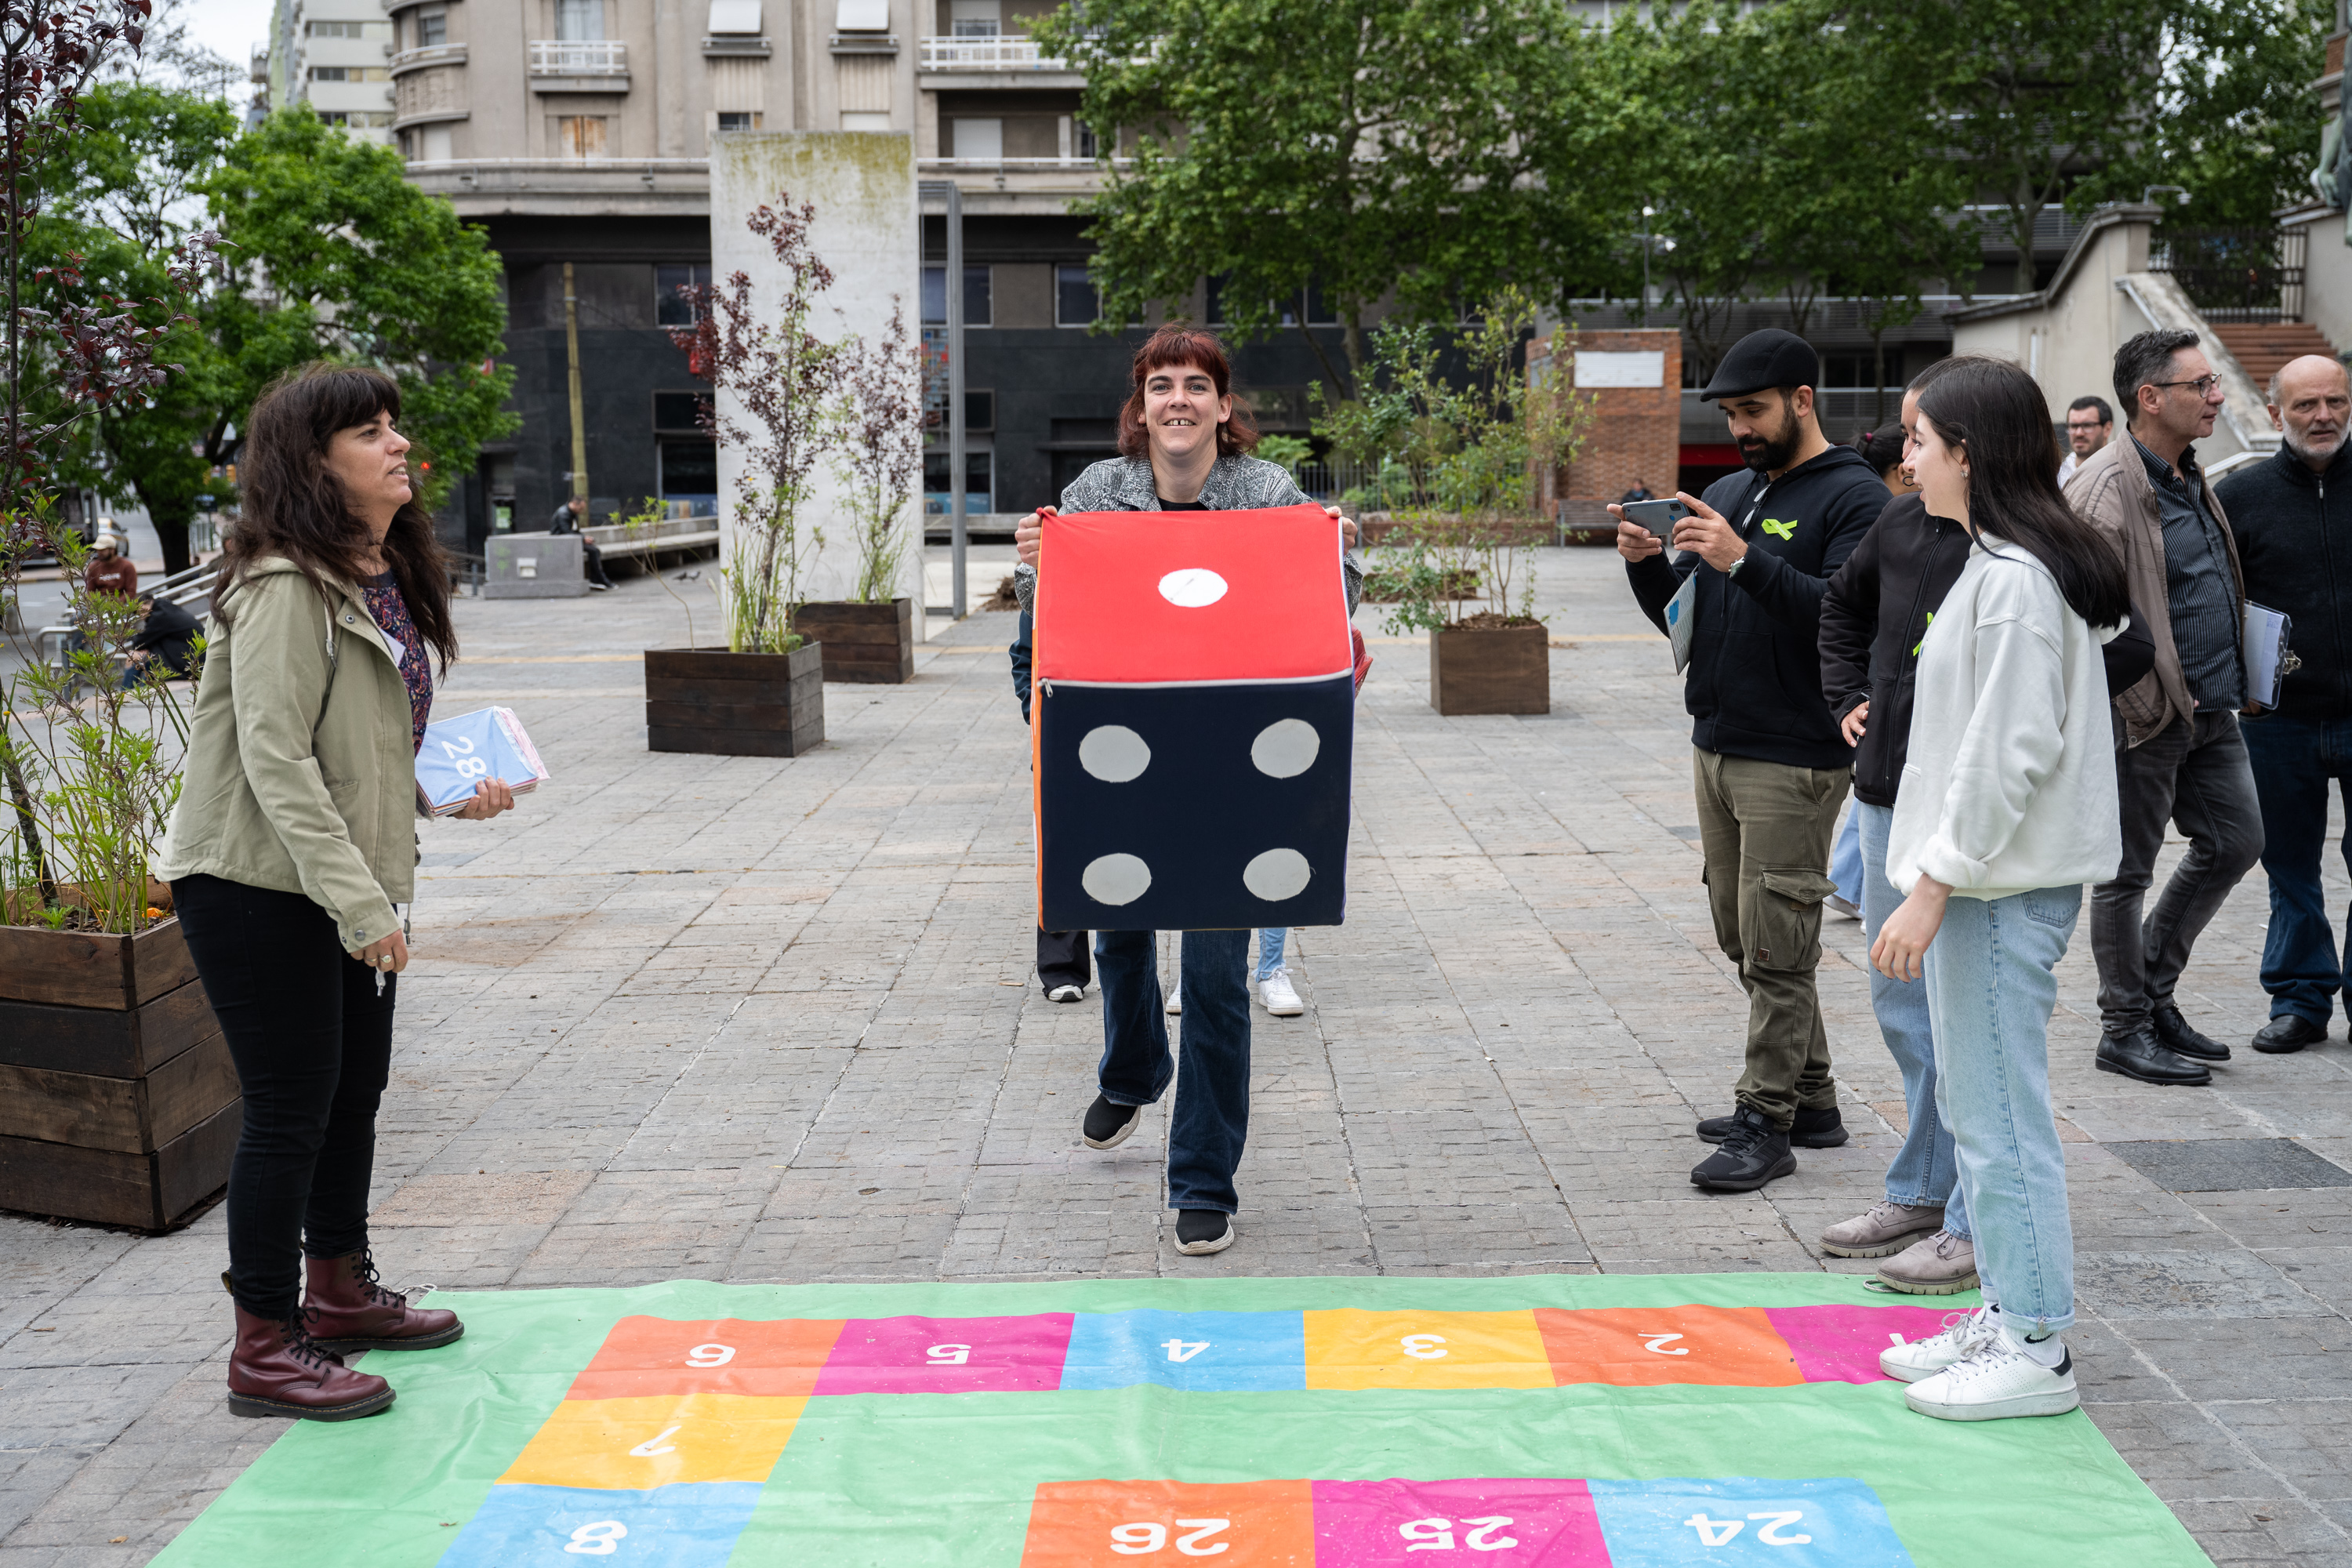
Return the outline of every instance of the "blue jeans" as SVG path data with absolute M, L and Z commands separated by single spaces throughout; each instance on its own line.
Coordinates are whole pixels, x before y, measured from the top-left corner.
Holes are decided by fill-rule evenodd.
M 1168 1137 L 1169 1198 L 1172 1208 L 1238 1211 L 1234 1178 L 1246 1139 L 1251 1066 L 1248 992 L 1244 979 L 1249 931 L 1231 930 L 1182 932 L 1180 984 L 1184 1005 L 1180 1034 L 1182 1069 Z M 1096 961 L 1101 984 L 1106 1044 L 1098 1072 L 1101 1092 L 1115 1104 L 1134 1106 L 1157 1102 L 1178 1070 L 1169 1048 L 1166 1015 L 1158 977 L 1155 931 L 1105 931 L 1096 933 Z
M 1956 895 L 1949 899 L 1941 928 L 1927 952 L 1925 969 L 1937 1062 L 1938 1110 L 1957 1142 L 1958 1183 L 1974 1231 L 1975 1254 L 1985 1298 L 2020 1337 L 2065 1329 L 2074 1322 L 2074 1254 L 2063 1156 L 2054 1122 L 2047 1073 L 2047 1025 L 2058 993 L 2053 971 L 2064 953 L 2083 905 L 2080 886 L 2038 889 L 1991 900 Z
M 1837 895 L 1859 909 L 1864 902 L 1864 894 L 1861 884 L 1867 874 L 1865 856 L 1862 847 L 1860 820 L 1864 805 L 1856 797 L 1833 843 L 1828 874 L 1836 886 Z
M 1887 1171 L 1885 1189 L 1888 1200 L 1909 1206 L 1944 1206 L 1944 1229 L 1962 1237 L 1969 1236 L 1964 1195 L 1956 1182 L 1955 1144 L 1937 1110 L 1937 1080 L 1926 981 L 1898 982 L 1873 969 L 1869 975 L 1872 1005 L 1885 1041 L 1901 1073 L 1907 1114 L 1906 1136 Z M 1856 800 L 1848 823 L 1857 825 L 1864 931 L 1874 942 L 1882 925 L 1901 901 L 1885 875 L 1885 857 L 1894 810 Z
M 2296 1015 L 2323 1028 L 2330 1022 L 2336 996 L 2347 984 L 2320 878 L 2328 816 L 2327 785 L 2332 779 L 2352 808 L 2352 721 L 2328 721 L 2267 715 L 2242 722 L 2241 731 L 2251 762 L 2264 833 L 2262 862 L 2269 880 L 2270 921 L 2262 960 L 2261 983 L 2271 997 L 2271 1016 Z M 2340 848 L 2352 868 L 2352 828 Z
M 1284 952 L 1286 937 L 1286 927 L 1260 930 L 1258 936 L 1258 958 L 1254 978 L 1260 984 L 1285 968 Z

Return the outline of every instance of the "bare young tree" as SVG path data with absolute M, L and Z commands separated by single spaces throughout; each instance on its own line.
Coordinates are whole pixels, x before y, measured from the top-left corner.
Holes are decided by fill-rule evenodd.
M 786 278 L 781 299 L 755 304 L 751 278 L 740 269 L 723 282 L 688 289 L 696 318 L 691 325 L 668 329 L 674 342 L 688 354 L 690 368 L 733 401 L 714 396 L 700 415 L 707 429 L 744 454 L 745 467 L 735 481 L 738 533 L 724 576 L 731 650 L 790 653 L 803 641 L 789 625 L 803 580 L 824 543 L 822 530 L 803 513 L 815 466 L 838 441 L 841 347 L 814 336 L 809 325 L 816 294 L 831 287 L 835 277 L 808 242 L 816 207 L 780 192 L 776 205 L 758 206 L 746 220 L 749 231 L 767 240 Z
M 854 599 L 864 604 L 890 601 L 909 543 L 900 523 L 921 482 L 925 369 L 921 345 L 909 342 L 900 298 L 895 295 L 887 335 L 877 342 L 856 335 L 843 343 L 842 437 L 835 466 L 849 492 L 859 563 Z

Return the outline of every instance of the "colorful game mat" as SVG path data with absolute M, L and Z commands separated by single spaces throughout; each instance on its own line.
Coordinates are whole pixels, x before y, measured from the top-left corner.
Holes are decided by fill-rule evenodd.
M 1930 1334 L 1973 1295 L 1922 1306 L 1837 1275 L 1748 1275 L 1090 1281 L 1026 1285 L 733 1286 L 685 1281 L 635 1289 L 436 1294 L 466 1319 L 466 1338 L 440 1351 L 367 1357 L 399 1390 L 390 1412 L 354 1423 L 297 1423 L 154 1561 L 170 1568 L 256 1568 L 331 1555 L 339 1565 L 414 1568 L 1179 1568 L 1196 1561 L 1223 1568 L 1855 1568 L 2204 1564 L 2207 1557 L 2084 1415 L 1960 1425 L 1914 1415 L 1876 1364 L 1884 1345 Z

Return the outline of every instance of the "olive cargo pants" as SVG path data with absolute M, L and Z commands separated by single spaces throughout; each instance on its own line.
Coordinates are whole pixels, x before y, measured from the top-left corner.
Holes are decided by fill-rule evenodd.
M 1852 780 L 1851 769 L 1811 769 L 1694 749 L 1694 780 L 1711 917 L 1719 947 L 1738 970 L 1750 1004 L 1744 1069 L 1735 1097 L 1787 1130 L 1797 1109 L 1827 1110 L 1837 1104 L 1828 1047 L 1816 992 L 1822 899 L 1835 888 L 1825 871 L 1836 824 Z

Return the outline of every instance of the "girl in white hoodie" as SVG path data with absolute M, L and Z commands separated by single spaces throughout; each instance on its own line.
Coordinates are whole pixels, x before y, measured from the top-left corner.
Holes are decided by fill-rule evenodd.
M 2080 1405 L 2062 1331 L 2074 1321 L 2073 1250 L 2063 1156 L 2048 1092 L 2046 1028 L 2057 993 L 2053 975 L 2081 910 L 2082 884 L 2111 879 L 2120 856 L 2116 784 L 2102 644 L 2126 622 L 2127 595 L 2121 561 L 2067 508 L 2053 479 L 2051 415 L 2035 381 L 2015 366 L 1988 360 L 1957 366 L 1921 393 L 1913 468 L 1932 514 L 1958 520 L 1975 540 L 1965 568 L 1939 608 L 1919 650 L 1910 740 L 1885 857 L 1888 879 L 1906 900 L 1883 925 L 1871 954 L 1881 973 L 1906 982 L 1925 969 L 1936 1055 L 1938 1110 L 1953 1134 L 1986 1305 L 1934 1338 L 1884 1352 L 1883 1369 L 1906 1383 L 1909 1406 L 1933 1417 L 1968 1420 L 2060 1414 Z

